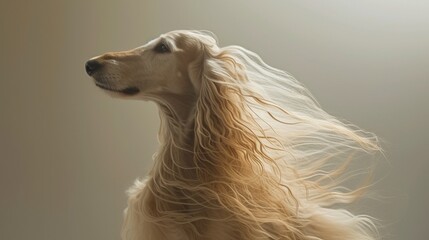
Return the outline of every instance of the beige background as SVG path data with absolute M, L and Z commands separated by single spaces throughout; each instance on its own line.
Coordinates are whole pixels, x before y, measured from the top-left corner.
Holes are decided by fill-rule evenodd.
M 288 71 L 305 83 L 328 112 L 351 121 L 383 138 L 389 162 L 380 164 L 377 174 L 380 181 L 376 186 L 383 198 L 364 206 L 370 213 L 384 220 L 386 239 L 428 239 L 429 191 L 428 135 L 429 97 L 429 2 L 413 0 L 368 0 L 352 1 L 336 0 L 314 1 L 153 1 L 27 1 L 4 1 L 0 2 L 0 84 L 0 239 L 66 240 L 105 239 L 118 239 L 126 198 L 124 192 L 136 177 L 144 175 L 151 164 L 151 156 L 156 149 L 156 136 L 158 125 L 157 111 L 154 104 L 134 101 L 114 100 L 97 89 L 84 71 L 84 62 L 91 57 L 107 51 L 124 50 L 138 46 L 166 31 L 177 29 L 207 29 L 216 33 L 222 45 L 237 44 L 257 52 L 271 65 Z

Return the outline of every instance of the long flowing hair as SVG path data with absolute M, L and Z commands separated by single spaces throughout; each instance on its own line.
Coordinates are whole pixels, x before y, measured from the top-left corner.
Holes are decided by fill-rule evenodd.
M 161 109 L 161 148 L 155 158 L 155 166 L 147 185 L 151 193 L 146 196 L 152 204 L 150 208 L 142 206 L 136 208 L 144 218 L 158 226 L 180 225 L 186 232 L 189 239 L 199 239 L 208 234 L 205 230 L 214 223 L 224 222 L 224 233 L 234 239 L 375 239 L 377 234 L 373 218 L 365 215 L 356 215 L 343 208 L 363 195 L 369 185 L 366 181 L 358 186 L 348 186 L 354 177 L 363 175 L 364 171 L 349 171 L 354 161 L 363 159 L 381 151 L 378 141 L 375 135 L 336 118 L 324 111 L 306 88 L 288 73 L 269 66 L 256 54 L 238 46 L 218 47 L 215 38 L 207 32 L 189 32 L 199 42 L 199 55 L 189 67 L 189 75 L 197 91 L 191 116 L 186 125 L 174 123 L 174 118 L 168 109 Z

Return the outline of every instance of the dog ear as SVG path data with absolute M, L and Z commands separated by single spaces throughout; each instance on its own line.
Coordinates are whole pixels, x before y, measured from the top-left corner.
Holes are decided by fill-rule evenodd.
M 194 86 L 198 89 L 196 106 L 195 121 L 195 141 L 194 149 L 196 157 L 210 161 L 210 159 L 216 161 L 221 160 L 225 163 L 230 163 L 238 160 L 240 155 L 254 150 L 255 144 L 258 140 L 251 130 L 251 118 L 246 108 L 245 95 L 242 91 L 242 87 L 245 83 L 247 78 L 245 72 L 244 66 L 240 64 L 239 60 L 227 51 L 218 51 L 220 52 L 204 59 L 202 69 L 199 73 L 195 71 L 196 74 L 200 74 L 200 79 L 194 82 Z M 238 166 L 244 162 L 229 166 Z M 229 167 L 217 165 L 220 167 Z
M 188 67 L 188 72 L 192 85 L 193 85 L 197 95 L 199 94 L 201 88 L 202 82 L 207 77 L 209 73 L 216 70 L 232 68 L 233 64 L 227 64 L 223 61 L 227 60 L 229 55 L 228 50 L 223 50 L 218 47 L 216 37 L 213 33 L 208 32 L 204 31 L 200 31 L 196 34 L 198 35 L 198 40 L 190 38 L 185 40 L 182 44 L 187 46 L 186 49 L 190 49 L 189 56 L 192 56 L 192 61 Z M 234 75 L 232 70 L 230 72 L 230 76 Z
M 247 80 L 244 66 L 229 51 L 224 50 L 217 53 L 206 50 L 203 50 L 204 53 L 197 57 L 198 58 L 188 65 L 188 71 L 191 82 L 195 89 L 197 95 L 205 93 L 216 85 L 218 85 L 218 88 L 223 90 L 237 88 Z
M 201 87 L 201 83 L 203 74 L 204 62 L 204 58 L 203 56 L 199 56 L 198 58 L 191 63 L 190 63 L 188 67 L 188 71 L 191 83 L 194 88 L 195 93 L 198 95 Z

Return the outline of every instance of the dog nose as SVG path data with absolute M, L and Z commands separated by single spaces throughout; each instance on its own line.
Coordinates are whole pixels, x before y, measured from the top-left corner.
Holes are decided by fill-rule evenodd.
M 94 59 L 95 60 L 90 60 L 86 62 L 85 67 L 85 69 L 88 75 L 91 76 L 103 65 L 98 61 Z

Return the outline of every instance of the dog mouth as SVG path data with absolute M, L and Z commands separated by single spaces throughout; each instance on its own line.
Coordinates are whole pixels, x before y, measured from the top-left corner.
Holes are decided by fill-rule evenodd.
M 96 86 L 97 86 L 105 90 L 106 90 L 114 92 L 121 93 L 127 95 L 134 95 L 140 92 L 140 90 L 136 87 L 129 87 L 122 89 L 117 89 L 110 87 L 112 86 L 107 86 L 98 82 L 95 82 Z

